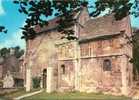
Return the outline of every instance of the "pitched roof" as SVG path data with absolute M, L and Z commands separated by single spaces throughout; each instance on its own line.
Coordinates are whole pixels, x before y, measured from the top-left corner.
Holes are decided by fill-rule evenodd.
M 82 25 L 84 26 L 80 28 L 79 37 L 79 39 L 87 38 L 91 36 L 92 38 L 95 37 L 95 38 L 98 37 L 109 35 L 114 35 L 118 33 L 118 34 L 122 31 L 127 30 L 127 24 L 129 24 L 128 16 L 124 18 L 121 20 L 116 21 L 114 15 L 112 14 L 110 15 L 104 15 L 106 16 L 91 19 L 91 18 Z M 57 20 L 58 22 L 59 18 L 55 18 L 49 21 L 47 22 L 49 22 L 48 26 L 44 26 L 42 29 L 39 25 L 35 27 L 36 32 L 40 33 L 44 33 L 45 31 L 45 33 L 50 31 L 56 29 L 57 25 L 58 25 Z
M 38 25 L 35 26 L 35 31 L 38 33 L 46 32 L 56 29 L 58 25 L 57 20 L 58 22 L 60 18 L 59 17 L 55 17 L 54 19 L 48 21 L 48 25 L 46 25 L 42 27 L 41 27 Z M 86 7 L 85 7 L 83 7 L 82 10 L 77 12 L 75 8 L 75 11 L 72 12 L 74 16 L 75 20 L 77 18 L 78 20 L 80 15 L 81 17 L 81 13 L 87 12 L 88 15 L 88 12 Z
M 42 27 L 41 27 L 38 25 L 35 26 L 35 31 L 38 33 L 46 32 L 52 30 L 56 28 L 58 24 L 57 22 L 59 19 L 60 18 L 55 18 L 53 19 L 48 21 L 48 25 L 46 25 Z
M 80 35 L 81 38 L 88 36 L 93 36 L 93 37 L 106 35 L 110 35 L 114 34 L 119 33 L 124 30 L 126 30 L 125 24 L 126 26 L 127 22 L 125 22 L 127 18 L 123 18 L 122 20 L 116 21 L 113 15 L 112 13 L 112 15 L 108 15 L 94 19 L 91 19 L 86 22 L 83 26 L 85 27 L 81 28 Z

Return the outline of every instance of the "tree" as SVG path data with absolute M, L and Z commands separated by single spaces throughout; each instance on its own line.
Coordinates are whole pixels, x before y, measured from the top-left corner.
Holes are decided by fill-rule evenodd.
M 0 48 L 0 56 L 4 58 L 8 56 L 9 54 L 10 56 L 10 49 L 6 48 L 2 48 L 1 50 Z
M 70 27 L 77 23 L 76 19 L 74 18 L 74 14 L 79 11 L 80 11 L 83 6 L 87 6 L 88 3 L 87 0 L 29 0 L 31 1 L 25 0 L 14 0 L 15 5 L 16 4 L 19 4 L 19 12 L 27 15 L 26 24 L 21 28 L 23 31 L 23 36 L 22 38 L 28 39 L 32 39 L 36 37 L 37 35 L 38 34 L 34 31 L 34 27 L 35 25 L 39 25 L 42 27 L 49 24 L 47 20 L 46 20 L 48 17 L 53 15 L 54 11 L 56 11 L 55 16 L 60 18 L 59 19 L 57 22 L 58 24 L 57 30 L 63 34 L 67 35 L 67 39 L 75 39 L 77 38 L 73 36 L 74 32 L 73 30 L 68 27 Z M 97 16 L 107 9 L 110 9 L 110 13 L 114 13 L 115 17 L 117 20 L 121 19 L 126 16 L 130 14 L 132 14 L 136 16 L 138 16 L 138 0 L 136 0 L 132 3 L 131 4 L 130 0 L 98 0 L 95 2 L 95 6 L 93 5 L 89 6 L 95 9 L 96 10 L 92 11 L 90 15 L 95 17 L 96 16 Z M 132 8 L 134 8 L 134 12 L 133 10 L 131 11 Z
M 96 16 L 100 14 L 102 12 L 107 9 L 110 9 L 110 13 L 115 13 L 115 17 L 118 21 L 119 20 L 130 14 L 136 15 L 135 14 L 137 15 L 138 13 L 136 8 L 138 8 L 138 0 L 135 0 L 135 1 L 131 3 L 131 1 L 129 0 L 97 0 L 95 3 L 95 9 L 96 7 L 95 12 L 94 10 L 91 14 L 92 16 Z M 134 8 L 134 11 L 130 9 Z
M 22 48 L 21 50 L 19 46 L 15 46 L 17 47 L 8 48 L 4 48 L 0 49 L 0 56 L 4 58 L 9 57 L 10 56 L 10 52 L 12 52 L 9 50 L 13 49 L 15 51 L 13 52 L 15 57 L 18 58 L 19 58 L 24 54 L 24 50 Z
M 17 46 L 13 49 L 15 50 L 15 54 L 16 58 L 20 58 L 24 53 L 24 50 L 22 48 L 21 50 L 19 46 Z

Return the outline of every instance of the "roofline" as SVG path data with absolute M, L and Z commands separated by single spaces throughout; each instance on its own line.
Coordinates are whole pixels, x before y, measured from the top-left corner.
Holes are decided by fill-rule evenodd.
M 105 40 L 113 37 L 118 36 L 124 33 L 122 32 L 117 32 L 119 33 L 111 34 L 100 35 L 94 36 L 90 36 L 79 38 L 78 42 L 79 40 L 79 43 L 84 43 L 90 41 L 103 40 Z
M 54 28 L 47 29 L 36 33 L 38 34 L 39 34 L 39 35 L 43 33 L 48 32 L 55 30 L 57 30 L 57 27 L 52 27 Z

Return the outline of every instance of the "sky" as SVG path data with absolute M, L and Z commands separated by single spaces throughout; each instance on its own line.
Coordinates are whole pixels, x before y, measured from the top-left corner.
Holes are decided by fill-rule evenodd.
M 23 49 L 27 48 L 26 47 L 26 44 L 24 40 L 25 39 L 21 39 L 22 34 L 22 30 L 19 28 L 23 26 L 25 21 L 26 17 L 25 15 L 19 13 L 18 10 L 18 5 L 12 3 L 12 0 L 0 0 L 0 25 L 4 25 L 8 30 L 8 33 L 7 34 L 1 33 L 0 34 L 0 48 L 7 47 L 12 47 L 19 46 Z M 134 18 L 132 15 L 131 20 L 131 25 L 134 27 L 139 27 L 139 18 Z M 89 0 L 91 4 L 93 1 L 93 0 Z
M 25 49 L 25 42 L 22 38 L 21 40 L 21 35 L 22 35 L 20 27 L 24 25 L 24 23 L 26 16 L 23 16 L 25 15 L 19 13 L 18 10 L 18 5 L 13 4 L 12 1 L 13 0 L 0 0 L 0 25 L 4 25 L 8 30 L 8 33 L 7 34 L 1 33 L 0 34 L 0 48 L 5 47 L 12 47 L 19 46 L 24 49 Z

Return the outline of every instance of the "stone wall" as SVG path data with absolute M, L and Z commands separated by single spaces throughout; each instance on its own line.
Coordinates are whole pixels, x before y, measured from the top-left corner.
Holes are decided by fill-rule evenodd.
M 87 59 L 82 59 L 81 61 L 81 65 L 80 74 L 81 72 L 80 81 L 80 90 L 86 92 L 84 91 L 89 92 L 99 92 L 97 91 L 106 92 L 110 92 L 115 93 L 113 92 L 120 93 L 121 91 L 121 87 L 122 83 L 121 78 L 121 73 L 120 60 L 122 60 L 118 57 L 114 57 L 116 56 L 112 57 L 97 58 Z M 104 71 L 103 68 L 103 61 L 106 59 L 110 59 L 112 64 L 111 65 L 111 71 Z
M 58 59 L 61 60 L 70 59 L 74 59 L 76 55 L 75 56 L 75 52 L 74 48 L 75 50 L 74 42 L 70 41 L 72 42 L 67 42 L 66 44 L 66 42 L 62 44 L 60 44 L 57 46 L 58 50 L 57 54 L 58 52 Z
M 58 68 L 59 72 L 58 70 L 59 76 L 58 75 L 59 80 L 58 87 L 60 91 L 71 91 L 75 89 L 75 65 L 74 61 L 76 56 L 75 46 L 75 42 L 73 41 L 69 42 L 64 42 L 61 44 L 60 44 L 57 46 L 58 50 Z
M 80 46 L 81 64 L 79 73 L 80 77 L 80 91 L 93 92 L 99 92 L 97 91 L 105 92 L 109 92 L 112 94 L 122 94 L 123 92 L 123 87 L 127 89 L 127 92 L 132 85 L 132 65 L 129 61 L 129 58 L 132 57 L 132 50 L 130 45 L 126 43 L 128 41 L 123 38 L 123 35 L 119 35 L 119 36 L 104 40 L 103 39 L 99 40 L 86 42 L 80 43 Z M 103 67 L 104 65 L 104 60 L 106 60 L 107 59 L 111 61 L 111 70 L 105 71 Z M 126 85 L 126 86 L 124 85 L 125 83 Z
M 52 76 L 51 81 L 53 81 L 53 89 L 52 89 L 53 91 L 56 90 L 57 86 L 58 76 L 57 69 L 58 65 L 57 60 L 57 49 L 55 45 L 56 41 L 58 41 L 59 37 L 60 37 L 59 33 L 55 32 L 57 31 L 52 31 L 54 32 L 51 32 L 44 34 L 41 35 L 32 40 L 28 40 L 27 43 L 27 49 L 26 53 L 27 51 L 26 58 L 26 71 L 31 69 L 30 73 L 28 75 L 26 72 L 26 88 L 27 86 L 26 91 L 30 91 L 31 86 L 30 83 L 31 85 L 31 78 L 35 77 L 37 76 L 38 77 L 42 77 L 43 71 L 45 69 L 47 70 L 48 67 L 54 67 L 51 69 L 55 70 L 51 72 Z M 27 77 L 31 77 L 30 79 Z M 51 88 L 50 86 L 49 89 Z M 43 83 L 43 80 L 42 81 Z
M 44 34 L 39 36 L 32 40 L 28 41 L 27 57 L 29 60 L 27 62 L 27 67 L 28 65 L 31 61 L 33 62 L 32 65 L 32 74 L 33 78 L 35 76 L 41 75 L 43 71 L 43 69 L 47 69 L 48 65 L 49 67 L 51 66 L 55 66 L 56 68 L 57 64 L 56 64 L 57 62 L 53 62 L 53 65 L 51 65 L 52 60 L 56 60 L 55 61 L 57 60 L 57 58 L 55 43 L 56 39 L 57 41 L 58 35 L 56 32 L 51 32 L 48 34 Z
M 126 45 L 127 39 L 126 41 L 120 31 L 125 31 L 126 35 L 130 36 L 131 29 L 129 23 L 129 19 L 127 17 L 120 21 L 116 21 L 113 16 L 105 16 L 101 18 L 90 19 L 88 15 L 87 9 L 85 9 L 79 13 L 79 17 L 78 21 L 83 27 L 76 25 L 75 30 L 77 37 L 79 37 L 79 41 L 69 41 L 61 38 L 60 34 L 54 30 L 50 31 L 45 34 L 45 32 L 34 39 L 27 41 L 27 52 L 26 59 L 27 65 L 26 63 L 27 68 L 31 68 L 32 77 L 41 76 L 43 69 L 51 68 L 49 69 L 53 72 L 48 74 L 52 77 L 47 78 L 50 83 L 54 82 L 53 85 L 49 84 L 49 93 L 52 88 L 50 87 L 55 87 L 56 90 L 64 91 L 68 91 L 77 90 L 87 92 L 106 92 L 118 94 L 125 93 L 129 90 L 127 88 L 131 86 L 132 82 L 132 64 L 129 63 L 129 60 L 132 56 L 132 48 L 130 45 Z M 105 59 L 110 61 L 105 64 L 110 66 L 110 70 L 104 70 L 104 63 Z M 81 38 L 87 39 L 88 36 L 91 36 L 91 39 L 84 42 L 80 42 Z M 102 36 L 101 38 L 97 39 L 93 40 L 92 37 L 98 37 Z M 111 36 L 108 38 L 102 38 L 102 37 L 107 35 Z
M 120 35 L 119 37 L 107 39 L 108 40 L 103 40 L 93 41 L 85 43 L 81 43 L 80 46 L 81 53 L 81 57 L 87 57 L 91 56 L 93 57 L 107 55 L 121 54 L 122 53 L 121 48 L 122 50 L 122 45 L 121 45 L 122 43 Z
M 60 61 L 59 68 L 59 90 L 62 91 L 66 91 L 64 90 L 70 91 L 74 90 L 75 86 L 75 69 L 74 62 L 71 60 L 67 60 L 69 61 Z

